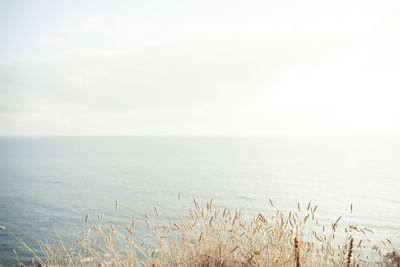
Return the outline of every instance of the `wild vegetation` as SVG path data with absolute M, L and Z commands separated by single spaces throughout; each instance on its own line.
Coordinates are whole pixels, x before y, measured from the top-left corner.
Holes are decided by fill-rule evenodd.
M 213 209 L 213 199 L 203 207 L 193 198 L 194 206 L 186 216 L 180 216 L 179 221 L 163 225 L 158 225 L 152 222 L 152 218 L 159 216 L 158 209 L 154 206 L 154 216 L 145 215 L 145 221 L 151 236 L 151 241 L 148 245 L 135 243 L 135 220 L 128 226 L 103 225 L 103 215 L 98 216 L 96 225 L 88 228 L 74 245 L 65 245 L 61 238 L 52 245 L 42 244 L 43 257 L 39 257 L 32 249 L 32 266 L 198 266 L 348 266 L 400 266 L 400 253 L 392 247 L 389 239 L 383 241 L 381 247 L 371 242 L 368 236 L 374 232 L 370 229 L 353 225 L 340 227 L 341 216 L 329 226 L 320 225 L 316 217 L 317 207 L 310 203 L 305 207 L 298 206 L 296 210 L 288 213 L 278 210 L 268 218 L 260 213 L 247 221 L 239 210 L 223 210 Z M 119 210 L 117 201 L 115 211 Z M 5 227 L 1 226 L 2 230 L 8 231 Z M 88 223 L 88 215 L 84 222 Z M 269 204 L 273 206 L 271 199 Z

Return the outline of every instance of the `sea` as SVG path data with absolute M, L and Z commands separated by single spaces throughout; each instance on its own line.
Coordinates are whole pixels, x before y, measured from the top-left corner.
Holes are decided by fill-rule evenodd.
M 362 135 L 354 136 L 208 137 L 140 136 L 124 137 L 0 137 L 0 225 L 6 228 L 42 257 L 40 242 L 51 243 L 61 237 L 68 244 L 74 244 L 88 225 L 96 225 L 97 215 L 104 214 L 104 224 L 112 223 L 121 230 L 135 218 L 137 240 L 148 240 L 145 221 L 145 213 L 154 218 L 156 224 L 177 220 L 180 215 L 186 215 L 193 206 L 193 197 L 202 205 L 213 198 L 214 208 L 240 209 L 249 218 L 260 213 L 269 218 L 278 209 L 288 212 L 297 209 L 298 202 L 304 209 L 309 202 L 319 206 L 316 214 L 320 224 L 330 225 L 340 216 L 342 226 L 353 224 L 373 229 L 372 240 L 390 239 L 393 247 L 400 248 L 400 136 L 383 136 Z M 15 250 L 20 261 L 27 262 L 34 256 L 18 240 L 6 231 L 0 229 L 0 265 L 16 264 Z M 159 217 L 155 217 L 154 206 L 159 210 Z M 118 212 L 114 212 L 117 200 L 119 204 Z M 84 221 L 87 213 L 89 220 L 87 225 Z M 273 201 L 274 207 L 270 206 L 269 198 Z

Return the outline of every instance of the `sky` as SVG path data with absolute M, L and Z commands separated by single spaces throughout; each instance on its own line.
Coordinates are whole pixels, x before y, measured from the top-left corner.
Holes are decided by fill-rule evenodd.
M 152 135 L 269 135 L 383 133 L 400 133 L 400 1 L 339 0 L 331 1 L 264 0 L 260 1 L 164 1 L 34 1 L 4 0 L 0 3 L 0 136 Z

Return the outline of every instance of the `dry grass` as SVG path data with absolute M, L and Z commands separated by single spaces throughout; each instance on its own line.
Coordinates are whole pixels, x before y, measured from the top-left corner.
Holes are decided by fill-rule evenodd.
M 135 238 L 135 220 L 118 230 L 114 225 L 103 225 L 103 216 L 98 216 L 98 223 L 84 232 L 74 246 L 65 246 L 61 239 L 50 247 L 47 243 L 42 246 L 44 258 L 40 258 L 33 252 L 32 265 L 51 266 L 211 266 L 372 266 L 400 266 L 400 254 L 390 246 L 390 240 L 384 242 L 385 248 L 381 248 L 377 245 L 368 244 L 368 236 L 373 230 L 352 225 L 340 229 L 340 216 L 330 227 L 320 226 L 315 216 L 317 207 L 310 204 L 302 211 L 299 203 L 297 210 L 286 214 L 279 210 L 268 218 L 260 213 L 248 220 L 244 219 L 240 211 L 227 209 L 221 210 L 214 209 L 212 200 L 203 207 L 193 198 L 194 206 L 188 215 L 166 225 L 153 224 L 151 218 L 147 213 L 144 220 L 151 234 L 152 245 L 137 244 Z M 154 217 L 158 216 L 158 210 L 154 206 Z M 117 201 L 115 211 L 119 210 Z M 88 223 L 88 215 L 84 220 Z M 7 231 L 4 227 L 0 228 Z

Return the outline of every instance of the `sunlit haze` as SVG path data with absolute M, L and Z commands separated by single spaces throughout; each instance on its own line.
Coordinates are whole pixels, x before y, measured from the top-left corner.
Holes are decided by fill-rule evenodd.
M 400 1 L 152 1 L 0 1 L 0 136 L 102 135 L 231 135 L 384 133 L 400 133 Z

